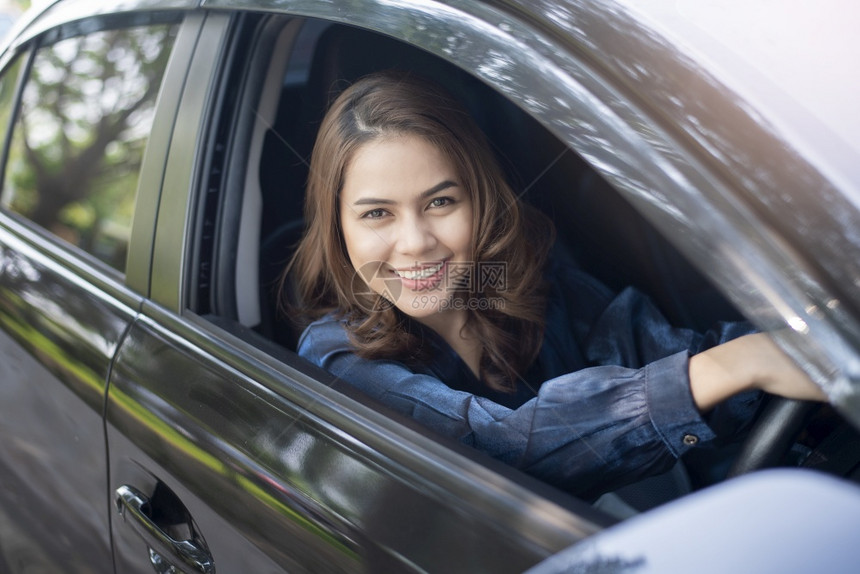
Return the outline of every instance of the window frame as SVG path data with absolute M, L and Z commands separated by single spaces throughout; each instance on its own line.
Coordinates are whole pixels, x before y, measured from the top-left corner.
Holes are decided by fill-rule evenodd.
M 196 150 L 195 157 L 170 155 L 177 165 L 167 170 L 165 187 L 179 192 L 163 196 L 159 214 L 168 214 L 170 225 L 160 215 L 153 268 L 155 277 L 163 270 L 162 285 L 153 284 L 152 305 L 144 305 L 143 314 L 170 330 L 172 336 L 292 403 L 303 412 L 302 417 L 313 421 L 350 443 L 361 456 L 407 473 L 430 490 L 471 501 L 487 515 L 486 524 L 516 523 L 525 543 L 558 550 L 615 522 L 611 518 L 587 504 L 479 452 L 432 433 L 406 417 L 393 412 L 324 371 L 238 322 L 231 304 L 209 313 L 211 303 L 226 297 L 222 293 L 204 301 L 191 292 L 199 286 L 195 267 L 201 257 L 193 251 L 201 246 L 210 159 L 217 136 L 231 50 L 239 33 L 238 13 L 224 12 L 216 19 L 208 14 L 189 73 L 206 70 L 206 75 L 187 82 L 196 88 L 186 91 L 181 104 L 180 118 L 171 143 L 171 148 Z M 236 145 L 241 151 L 228 159 L 233 171 L 231 184 L 220 187 L 219 209 L 240 203 L 246 172 L 247 151 Z M 215 258 L 229 259 L 234 243 L 215 246 Z M 254 122 L 245 118 L 245 131 Z M 500 485 L 488 490 L 487 483 Z M 230 272 L 220 276 L 232 280 Z

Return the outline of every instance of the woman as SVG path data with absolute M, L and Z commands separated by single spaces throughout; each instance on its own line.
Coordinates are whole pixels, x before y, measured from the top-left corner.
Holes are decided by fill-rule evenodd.
M 715 440 L 711 424 L 732 431 L 753 416 L 761 390 L 797 398 L 822 399 L 821 391 L 762 334 L 750 334 L 746 325 L 726 324 L 703 335 L 671 327 L 644 297 L 629 289 L 614 297 L 600 284 L 550 255 L 553 234 L 549 220 L 517 200 L 479 129 L 458 104 L 437 87 L 409 76 L 382 72 L 357 81 L 335 101 L 321 125 L 311 161 L 306 203 L 307 231 L 288 269 L 302 308 L 311 320 L 298 345 L 300 354 L 395 409 L 441 433 L 475 447 L 566 490 L 589 497 L 668 469 L 681 454 Z

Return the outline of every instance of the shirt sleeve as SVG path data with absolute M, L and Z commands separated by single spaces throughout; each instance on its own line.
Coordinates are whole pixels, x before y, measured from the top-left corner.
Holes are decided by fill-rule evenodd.
M 299 354 L 388 406 L 447 437 L 458 440 L 567 491 L 589 498 L 670 468 L 675 459 L 694 446 L 714 439 L 714 434 L 692 402 L 687 371 L 689 352 L 684 349 L 637 368 L 601 364 L 561 376 L 542 384 L 535 397 L 517 409 L 510 409 L 485 398 L 452 389 L 432 376 L 414 373 L 398 362 L 360 359 L 354 352 L 341 322 L 329 316 L 310 325 L 299 340 Z
M 690 356 L 757 330 L 747 322 L 721 322 L 704 332 L 674 326 L 666 319 L 649 298 L 634 288 L 627 288 L 613 298 L 609 291 L 587 276 L 579 279 L 579 284 L 569 278 L 564 283 L 569 287 L 573 283 L 575 292 L 591 298 L 579 299 L 580 306 L 600 310 L 590 320 L 580 344 L 588 365 L 623 365 L 630 368 L 642 368 L 665 357 L 685 351 Z M 715 444 L 735 440 L 748 428 L 761 404 L 762 392 L 748 391 L 731 397 L 718 405 L 705 416 L 707 423 L 720 441 L 708 440 Z M 661 379 L 673 381 L 658 391 L 662 400 L 652 401 L 649 406 L 653 418 L 667 422 L 677 415 L 676 402 L 670 398 L 684 399 L 692 404 L 686 363 L 683 367 L 684 377 L 668 374 Z M 685 440 L 694 444 L 704 444 L 698 437 L 684 433 Z M 583 285 L 582 281 L 591 282 L 590 286 Z

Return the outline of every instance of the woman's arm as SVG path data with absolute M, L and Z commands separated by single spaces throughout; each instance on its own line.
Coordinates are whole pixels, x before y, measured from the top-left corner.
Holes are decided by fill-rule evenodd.
M 586 341 L 586 353 L 589 360 L 598 364 L 618 364 L 633 367 L 643 366 L 682 349 L 687 349 L 691 357 L 689 366 L 690 388 L 696 406 L 702 412 L 708 412 L 727 400 L 750 391 L 762 391 L 790 398 L 825 401 L 825 394 L 774 344 L 767 334 L 753 333 L 753 327 L 746 323 L 719 323 L 703 334 L 672 326 L 646 296 L 634 289 L 627 289 L 611 299 L 604 286 L 596 285 L 592 278 L 567 270 L 560 280 L 569 298 L 578 295 L 579 305 L 573 308 L 573 312 L 581 312 L 583 299 L 586 308 L 601 309 L 594 319 Z
M 796 399 L 825 401 L 826 397 L 820 388 L 816 385 L 763 333 L 742 336 L 692 356 L 689 366 L 690 386 L 694 401 L 699 409 L 705 412 L 732 396 L 744 391 L 756 389 L 770 393 Z
M 299 354 L 397 411 L 443 435 L 459 441 L 570 492 L 589 498 L 670 468 L 674 460 L 697 445 L 705 445 L 716 437 L 694 404 L 689 389 L 687 351 L 679 352 L 638 369 L 610 365 L 593 367 L 566 374 L 545 382 L 532 400 L 513 410 L 484 397 L 452 389 L 433 376 L 415 373 L 395 362 L 366 360 L 354 354 L 343 326 L 331 317 L 309 326 L 299 342 Z
M 677 351 L 641 366 L 601 365 L 570 372 L 543 383 L 533 399 L 512 410 L 486 398 L 452 389 L 435 377 L 413 372 L 397 362 L 365 360 L 355 355 L 344 328 L 336 319 L 329 317 L 310 325 L 299 342 L 299 354 L 397 411 L 443 435 L 473 447 L 559 487 L 588 498 L 668 469 L 682 454 L 716 439 L 712 420 L 705 421 L 702 413 L 718 402 L 733 395 L 738 412 L 751 413 L 758 402 L 758 393 L 742 393 L 749 388 L 784 394 L 786 382 L 797 382 L 802 390 L 811 385 L 765 335 L 749 335 L 711 347 L 689 360 L 688 337 L 658 329 L 655 321 L 640 344 L 623 345 L 610 353 L 650 360 L 650 347 L 668 353 L 667 345 L 652 340 L 681 339 L 668 346 Z

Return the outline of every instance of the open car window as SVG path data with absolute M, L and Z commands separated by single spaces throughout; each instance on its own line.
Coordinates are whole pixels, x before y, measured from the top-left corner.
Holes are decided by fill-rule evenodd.
M 310 155 L 320 121 L 333 97 L 348 84 L 373 71 L 396 69 L 415 73 L 443 85 L 465 105 L 489 138 L 518 195 L 553 219 L 559 235 L 553 257 L 563 258 L 569 265 L 580 267 L 617 291 L 632 284 L 652 296 L 675 324 L 702 330 L 716 321 L 738 319 L 740 315 L 589 163 L 507 96 L 475 76 L 422 49 L 378 33 L 320 19 L 248 18 L 243 23 L 258 40 L 237 50 L 226 78 L 213 151 L 207 173 L 218 174 L 210 186 L 221 185 L 221 194 L 208 194 L 201 204 L 201 228 L 221 230 L 212 240 L 200 242 L 198 279 L 191 299 L 194 310 L 292 365 L 307 368 L 293 353 L 302 328 L 279 305 L 281 274 L 304 230 L 303 203 Z M 671 471 L 665 478 L 668 493 L 683 487 L 684 478 Z

